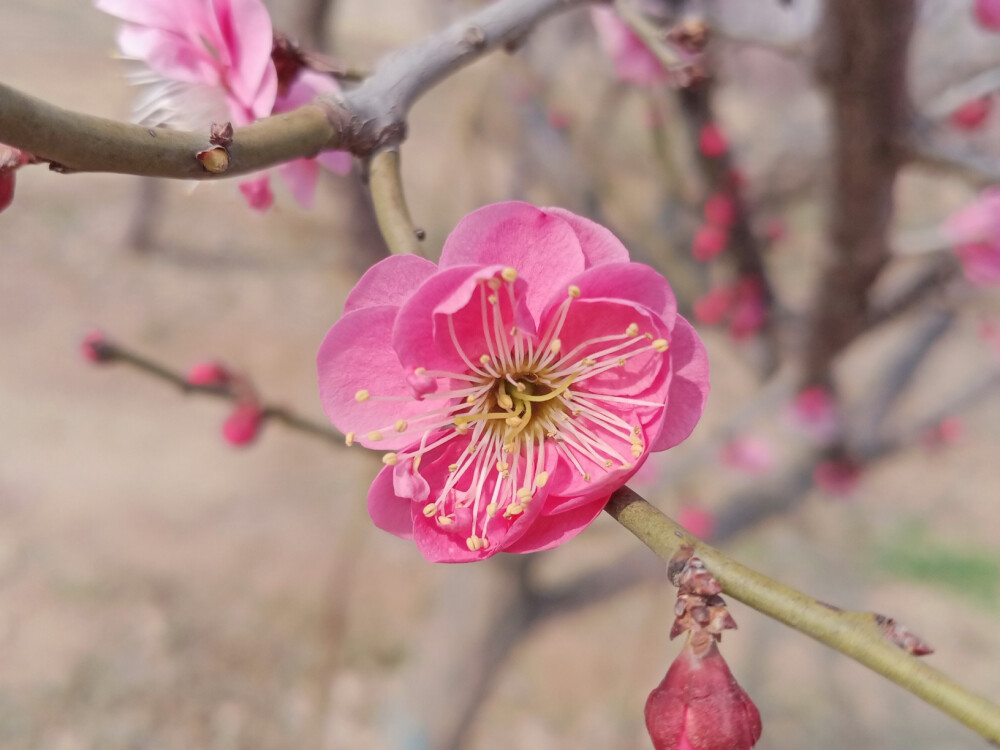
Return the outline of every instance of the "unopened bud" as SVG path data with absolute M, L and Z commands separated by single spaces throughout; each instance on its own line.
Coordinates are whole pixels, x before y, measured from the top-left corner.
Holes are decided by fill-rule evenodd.
M 219 174 L 228 170 L 230 158 L 228 153 L 224 147 L 218 146 L 198 152 L 196 156 L 202 163 L 205 171 L 215 174 Z
M 195 364 L 189 371 L 186 379 L 189 384 L 203 386 L 224 386 L 229 384 L 232 378 L 232 373 L 222 364 L 218 362 L 208 361 Z
M 111 344 L 107 340 L 103 332 L 94 330 L 84 336 L 81 342 L 80 349 L 81 355 L 86 359 L 92 362 L 99 363 L 111 362 L 114 358 L 114 350 Z
M 242 403 L 237 405 L 235 409 L 224 422 L 222 432 L 226 441 L 235 446 L 243 446 L 252 443 L 259 433 L 263 420 L 263 414 L 258 404 L 254 403 Z

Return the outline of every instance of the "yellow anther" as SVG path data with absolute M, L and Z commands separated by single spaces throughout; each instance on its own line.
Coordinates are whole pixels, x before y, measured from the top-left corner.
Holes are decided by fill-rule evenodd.
M 651 340 L 654 338 L 652 334 L 648 332 L 644 334 L 645 338 Z
M 595 365 L 597 361 L 589 357 L 582 360 L 582 364 L 589 367 Z
M 477 399 L 475 395 L 473 394 L 468 394 L 466 398 L 466 402 L 470 404 L 474 403 Z
M 481 540 L 476 536 L 474 535 L 467 538 L 467 546 L 469 550 L 474 552 L 479 550 L 483 548 L 482 540 Z
M 349 447 L 353 445 L 355 438 L 355 432 L 348 432 L 345 437 L 345 444 Z
M 438 523 L 444 526 L 452 525 L 453 519 L 444 515 L 440 515 L 437 519 Z
M 613 461 L 609 459 L 604 461 L 604 466 L 609 469 L 613 467 Z
M 515 338 L 516 334 L 517 336 L 518 330 L 516 326 L 512 326 L 510 330 L 510 336 Z
M 457 470 L 458 466 L 458 464 L 457 463 L 453 463 L 448 466 L 448 468 L 449 472 L 453 472 Z
M 420 375 L 424 375 L 426 372 L 426 368 L 422 367 L 416 367 L 414 370 L 414 374 L 419 376 Z
M 477 451 L 477 446 L 475 443 L 471 442 L 470 441 L 470 445 L 468 447 L 467 451 L 470 455 L 474 455 Z
M 400 419 L 396 421 L 394 427 L 395 431 L 401 433 L 406 431 L 408 424 L 406 420 Z
M 522 422 L 522 418 L 515 416 L 505 418 L 505 422 L 508 426 L 515 427 L 519 426 Z
M 669 346 L 668 340 L 660 338 L 662 339 L 657 339 L 652 342 L 652 348 L 661 353 L 666 352 Z
M 516 496 L 523 501 L 529 499 L 531 496 L 531 488 L 527 487 L 520 487 L 516 492 Z
M 622 367 L 626 366 L 626 358 L 622 357 L 621 356 L 618 360 L 618 365 Z
M 391 452 L 385 454 L 382 458 L 383 463 L 388 466 L 392 466 L 396 465 L 398 458 L 397 454 L 395 452 Z
M 490 289 L 495 291 L 499 289 L 501 285 L 500 281 L 494 277 L 495 278 L 491 278 L 486 282 Z
M 514 453 L 516 446 L 514 442 L 508 442 L 503 445 L 503 452 L 510 454 Z
M 487 505 L 486 511 L 489 517 L 492 518 L 496 515 L 498 508 L 497 504 L 494 502 L 492 502 Z
M 501 272 L 501 277 L 506 281 L 511 283 L 515 281 L 517 277 L 517 270 L 512 267 L 505 267 Z
M 634 458 L 639 458 L 644 450 L 642 445 L 633 443 L 631 446 L 631 452 Z
M 418 455 L 414 460 L 413 458 L 412 466 L 412 470 L 414 471 L 418 470 L 422 460 L 422 455 Z
M 437 511 L 437 507 L 435 503 L 427 503 L 422 510 L 423 515 L 428 518 L 433 517 Z
M 465 435 L 469 430 L 469 423 L 464 421 L 456 424 L 456 431 L 460 434 Z
M 509 470 L 509 464 L 506 462 L 501 460 L 496 463 L 496 468 L 498 472 L 503 472 Z
M 369 399 L 370 395 L 369 391 L 365 389 L 361 389 L 356 392 L 355 397 L 356 401 L 363 402 Z
M 498 297 L 494 294 L 490 294 L 487 299 L 488 301 L 491 305 L 496 305 L 498 301 Z
M 483 354 L 479 359 L 479 360 L 481 364 L 485 364 L 489 362 L 491 357 L 487 354 Z
M 547 482 L 549 477 L 548 472 L 542 471 L 536 475 L 534 482 L 535 487 L 541 488 L 545 486 Z
M 635 337 L 639 333 L 639 329 L 638 324 L 633 322 L 628 325 L 625 332 L 627 336 L 631 337 Z
M 523 512 L 523 505 L 515 503 L 508 506 L 504 512 L 504 516 L 507 517 L 517 515 Z
M 367 434 L 367 439 L 371 441 L 376 442 L 381 440 L 383 436 L 379 431 L 372 431 Z
M 557 338 L 551 342 L 549 346 L 549 350 L 554 354 L 558 354 L 561 349 L 561 340 Z
M 582 476 L 583 481 L 588 482 L 592 481 L 591 480 L 591 475 L 588 473 L 584 473 Z
M 639 434 L 634 431 L 629 435 L 630 444 L 637 444 L 642 445 L 642 439 Z
M 579 287 L 575 285 L 570 285 L 568 288 L 568 293 L 569 297 L 573 298 L 577 298 L 581 296 L 581 291 Z

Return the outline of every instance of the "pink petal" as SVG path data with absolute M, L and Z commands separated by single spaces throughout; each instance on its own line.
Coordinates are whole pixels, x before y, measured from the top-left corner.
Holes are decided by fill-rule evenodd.
M 230 70 L 227 83 L 238 99 L 248 105 L 255 100 L 269 67 L 273 68 L 271 53 L 273 41 L 273 31 L 268 11 L 260 0 L 211 0 L 218 30 L 222 37 L 218 40 L 220 62 Z M 208 36 L 210 42 L 216 41 Z
M 536 320 L 551 299 L 564 297 L 569 279 L 584 270 L 585 257 L 575 231 L 566 221 L 554 214 L 547 213 L 527 203 L 512 201 L 486 206 L 465 216 L 447 238 L 442 251 L 440 263 L 442 269 L 462 265 L 495 265 L 515 267 L 520 277 L 528 282 L 527 306 Z
M 551 497 L 546 512 L 552 514 L 568 512 L 610 495 L 613 491 L 624 485 L 641 467 L 648 456 L 648 437 L 644 430 L 641 434 L 647 446 L 638 458 L 631 456 L 631 442 L 596 422 L 590 421 L 587 426 L 601 442 L 616 452 L 622 458 L 609 469 L 605 464 L 578 452 L 574 452 L 576 461 L 590 478 L 584 480 L 579 469 L 560 452 L 558 461 L 549 480 L 550 491 L 559 498 Z M 642 427 L 640 420 L 634 414 L 618 413 L 628 423 Z
M 994 244 L 979 243 L 967 245 L 956 248 L 955 252 L 961 264 L 964 275 L 971 284 L 983 286 L 1000 284 L 1000 241 Z
M 1000 242 L 1000 187 L 993 187 L 985 190 L 968 206 L 951 215 L 943 227 L 944 234 L 951 243 L 958 245 L 986 242 L 987 243 Z
M 669 352 L 673 370 L 668 393 L 664 422 L 660 433 L 652 442 L 651 451 L 665 450 L 678 444 L 690 435 L 703 413 L 710 389 L 708 356 L 702 341 L 688 322 L 679 316 L 673 329 Z
M 1000 0 L 976 0 L 974 11 L 976 19 L 984 28 L 995 31 L 1000 31 Z
M 273 203 L 274 198 L 269 185 L 269 178 L 266 174 L 260 177 L 239 183 L 239 188 L 252 209 L 262 212 L 270 208 Z
M 276 168 L 296 200 L 303 208 L 311 208 L 314 200 L 319 171 L 317 162 L 312 159 L 297 159 L 280 165 Z
M 585 257 L 586 267 L 609 263 L 628 263 L 630 259 L 628 250 L 616 236 L 607 228 L 587 218 L 578 215 L 560 207 L 547 207 L 542 209 L 545 213 L 556 216 L 567 222 L 576 234 Z
M 219 75 L 216 66 L 204 47 L 175 32 L 125 23 L 117 33 L 117 42 L 123 56 L 142 60 L 155 72 L 166 78 L 184 82 L 214 86 L 219 85 Z
M 312 102 L 318 95 L 340 90 L 339 86 L 332 77 L 307 69 L 302 69 L 296 76 L 285 93 L 277 98 L 274 109 L 275 113 L 291 111 Z
M 322 166 L 336 174 L 345 175 L 351 172 L 353 164 L 353 159 L 351 153 L 346 151 L 325 151 L 316 156 L 316 160 Z
M 317 359 L 320 397 L 325 411 L 335 426 L 344 433 L 355 433 L 357 441 L 366 447 L 382 450 L 392 450 L 406 446 L 415 441 L 412 433 L 397 433 L 392 428 L 399 419 L 408 419 L 431 410 L 428 405 L 414 398 L 396 354 L 391 345 L 391 331 L 399 308 L 391 306 L 374 306 L 356 310 L 345 315 L 330 329 L 320 348 Z M 371 397 L 359 402 L 356 395 L 361 391 L 368 391 Z M 375 440 L 368 436 L 373 431 L 379 431 L 382 439 Z M 378 397 L 394 397 L 400 400 L 384 401 Z
M 15 187 L 15 175 L 13 171 L 7 172 L 0 171 L 0 213 L 10 206 L 13 200 Z
M 666 279 L 658 272 L 643 263 L 610 263 L 589 269 L 569 281 L 581 290 L 581 299 L 594 298 L 608 298 L 634 302 L 643 306 L 661 318 L 669 325 L 676 315 L 676 299 Z
M 434 263 L 415 255 L 394 255 L 380 261 L 367 270 L 349 294 L 345 303 L 344 313 L 358 309 L 380 305 L 401 306 L 418 287 L 438 270 Z
M 489 353 L 484 326 L 493 323 L 490 316 L 484 324 L 483 313 L 483 296 L 486 292 L 479 281 L 498 277 L 503 267 L 499 266 L 485 267 L 459 266 L 445 269 L 425 281 L 401 307 L 392 340 L 401 361 L 409 372 L 418 367 L 464 373 L 471 369 L 467 361 L 477 364 L 481 355 Z M 516 294 L 513 309 L 506 294 L 498 294 L 504 329 L 508 331 L 513 324 L 528 335 L 534 335 L 534 324 L 525 306 L 525 282 L 519 277 L 514 283 Z M 456 331 L 453 339 L 451 326 Z
M 367 505 L 370 516 L 377 527 L 404 539 L 409 540 L 413 538 L 413 525 L 412 503 L 409 499 L 398 497 L 393 488 L 393 467 L 386 466 L 380 471 L 370 487 L 367 498 Z
M 622 21 L 614 10 L 608 7 L 593 7 L 591 11 L 591 17 L 598 34 L 602 47 L 614 65 L 616 73 L 621 80 L 643 86 L 653 86 L 668 79 L 667 73 L 657 57 L 650 51 L 636 34 Z
M 550 516 L 543 513 L 530 527 L 520 539 L 506 546 L 503 551 L 510 553 L 529 553 L 551 549 L 573 538 L 593 522 L 603 509 L 608 497 L 602 497 L 560 514 Z

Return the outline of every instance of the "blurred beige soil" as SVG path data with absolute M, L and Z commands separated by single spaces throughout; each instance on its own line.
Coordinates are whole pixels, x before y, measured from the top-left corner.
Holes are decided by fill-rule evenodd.
M 100 175 L 57 176 L 36 168 L 19 173 L 15 206 L 0 217 L 0 720 L 0 747 L 16 750 L 404 748 L 397 712 L 414 686 L 412 668 L 427 622 L 447 586 L 478 586 L 478 571 L 425 564 L 410 545 L 371 529 L 363 499 L 378 458 L 328 447 L 274 425 L 248 450 L 233 450 L 218 435 L 226 407 L 210 399 L 187 398 L 123 368 L 101 369 L 81 361 L 77 341 L 91 326 L 179 368 L 218 357 L 252 374 L 265 396 L 322 420 L 315 389 L 313 353 L 356 277 L 341 186 L 323 184 L 315 212 L 299 210 L 284 191 L 267 217 L 247 211 L 235 187 L 168 185 L 157 250 L 143 256 L 123 242 L 139 186 L 137 178 Z M 977 597 L 889 574 L 873 562 L 911 518 L 939 531 L 948 545 L 998 558 L 1000 411 L 995 397 L 970 416 L 962 445 L 934 456 L 910 450 L 872 472 L 857 500 L 837 504 L 814 494 L 791 515 L 745 534 L 730 550 L 745 562 L 831 602 L 895 614 L 938 648 L 931 663 L 1000 701 L 1000 599 Z M 678 648 L 666 641 L 672 595 L 662 580 L 526 635 L 486 706 L 469 748 L 517 750 L 646 748 L 640 706 Z M 978 738 L 865 670 L 735 604 L 740 631 L 727 637 L 723 651 L 764 714 L 763 748 L 981 748 Z M 60 105 L 106 116 L 126 117 L 131 95 L 111 54 L 115 23 L 81 2 L 12 0 L 0 6 L 0 79 Z M 502 146 L 469 146 L 468 122 L 511 61 L 499 58 L 478 65 L 420 103 L 405 156 L 412 206 L 436 247 L 460 215 L 482 203 L 510 197 L 509 167 Z M 365 62 L 434 23 L 420 3 L 344 2 L 342 47 Z M 754 389 L 748 369 L 718 334 L 710 333 L 715 390 L 704 425 L 670 460 L 682 466 Z M 960 319 L 951 345 L 932 361 L 926 385 L 906 402 L 913 412 L 995 363 L 978 343 L 974 314 Z M 549 556 L 544 568 L 555 578 L 612 558 L 636 542 L 603 518 L 579 540 Z M 641 216 L 653 201 L 617 191 L 609 202 L 611 217 L 649 247 L 657 226 Z M 849 394 L 864 391 L 873 359 L 902 334 L 897 329 L 850 356 Z M 741 481 L 727 473 L 685 487 L 713 506 Z M 637 139 L 621 145 L 622 184 L 633 169 L 642 181 L 646 142 Z M 818 208 L 805 205 L 791 218 L 811 233 L 804 256 L 816 266 Z M 912 178 L 901 189 L 913 206 L 942 210 L 925 192 L 934 182 Z M 788 297 L 801 304 L 811 276 L 791 259 Z M 590 112 L 594 103 L 565 92 L 557 102 L 573 112 Z M 540 202 L 560 200 L 554 188 L 533 188 L 527 197 Z M 439 639 L 462 641 L 460 616 Z M 677 494 L 659 494 L 661 507 L 676 508 Z M 505 126 L 486 122 L 486 138 Z

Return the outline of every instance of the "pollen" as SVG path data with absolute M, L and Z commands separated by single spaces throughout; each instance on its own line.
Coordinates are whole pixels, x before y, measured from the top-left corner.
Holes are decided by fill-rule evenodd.
M 517 276 L 517 270 L 512 267 L 506 267 L 501 271 L 501 276 L 506 282 L 512 283 L 516 280 Z
M 638 335 L 639 331 L 638 324 L 633 322 L 628 325 L 626 329 L 626 335 L 630 337 L 634 337 Z
M 425 367 L 416 367 L 414 370 L 414 374 L 419 376 L 423 375 L 427 372 Z
M 457 463 L 453 463 L 448 466 L 448 468 L 449 472 L 453 472 L 457 470 L 458 466 L 458 464 Z
M 651 345 L 655 350 L 661 353 L 666 352 L 669 346 L 668 340 L 660 338 L 653 341 Z
M 495 291 L 499 289 L 502 283 L 496 278 L 491 278 L 486 282 L 491 290 Z
M 521 487 L 516 491 L 516 496 L 523 501 L 530 499 L 531 495 L 531 489 L 528 487 Z
M 558 354 L 561 349 L 561 340 L 557 338 L 551 342 L 549 346 L 549 350 L 554 354 Z
M 570 285 L 568 288 L 568 296 L 572 298 L 579 298 L 581 294 L 581 291 L 579 287 L 575 285 Z
M 353 445 L 355 438 L 355 432 L 348 432 L 345 436 L 345 444 L 349 447 Z
M 423 507 L 422 512 L 424 516 L 429 518 L 434 516 L 437 511 L 437 507 L 435 503 L 428 503 Z
M 356 392 L 355 397 L 356 402 L 363 402 L 369 399 L 370 395 L 369 391 L 365 389 L 361 389 Z
M 400 419 L 396 421 L 394 427 L 395 431 L 401 433 L 406 431 L 408 424 L 406 420 Z
M 643 448 L 641 444 L 633 443 L 631 446 L 631 452 L 634 458 L 639 458 L 643 452 Z
M 478 537 L 474 535 L 467 538 L 467 546 L 469 550 L 474 552 L 482 549 L 486 547 L 485 540 Z
M 381 440 L 383 436 L 382 436 L 381 432 L 377 431 L 372 431 L 367 434 L 367 439 L 371 441 L 376 442 Z
M 439 515 L 437 519 L 438 523 L 444 526 L 452 525 L 453 519 L 443 515 Z
M 535 478 L 534 483 L 536 487 L 540 488 L 545 486 L 547 482 L 549 477 L 548 472 L 543 471 L 538 474 Z
M 504 516 L 508 518 L 512 516 L 517 515 L 523 512 L 523 505 L 515 503 L 508 506 L 504 512 Z
M 509 470 L 509 464 L 504 461 L 498 461 L 496 465 L 497 471 L 502 473 Z
M 492 305 L 496 305 L 498 301 L 498 297 L 494 294 L 492 294 L 488 296 L 488 302 Z
M 398 457 L 395 452 L 391 452 L 385 454 L 382 458 L 382 463 L 388 466 L 393 466 L 397 464 Z
M 487 505 L 486 509 L 487 515 L 491 518 L 495 517 L 498 509 L 496 502 L 492 502 Z
M 481 355 L 481 356 L 479 360 L 481 364 L 487 364 L 490 360 L 490 356 L 486 354 Z

